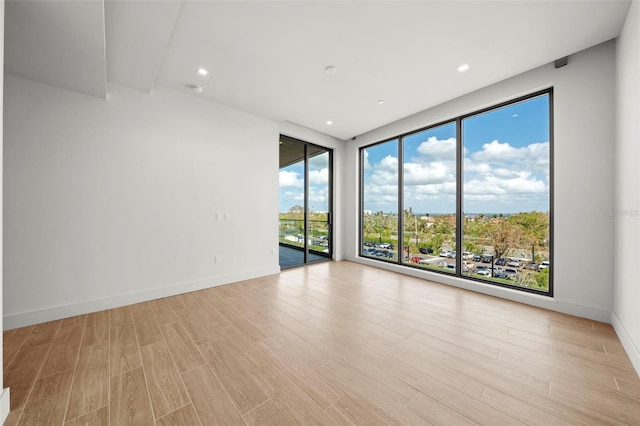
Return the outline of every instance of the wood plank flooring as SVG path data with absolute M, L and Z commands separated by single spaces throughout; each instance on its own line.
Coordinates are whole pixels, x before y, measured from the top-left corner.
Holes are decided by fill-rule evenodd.
M 4 385 L 11 388 L 11 411 L 6 425 L 325 425 L 457 425 L 478 424 L 603 425 L 640 424 L 640 381 L 611 326 L 491 297 L 348 262 L 325 262 L 267 277 L 4 332 Z

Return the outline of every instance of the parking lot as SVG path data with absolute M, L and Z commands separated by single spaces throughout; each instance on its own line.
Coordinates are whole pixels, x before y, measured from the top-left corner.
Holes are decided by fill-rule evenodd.
M 511 257 L 495 259 L 492 255 L 486 255 L 462 252 L 462 274 L 475 275 L 480 277 L 501 279 L 515 281 L 520 281 L 520 275 L 526 271 L 527 273 L 538 272 L 551 266 L 549 261 L 543 261 L 539 265 L 526 259 Z M 456 271 L 456 251 L 444 250 L 437 254 L 430 253 L 426 250 L 420 250 L 420 255 L 405 257 L 404 263 L 413 264 L 430 269 L 440 269 L 452 272 Z M 368 242 L 364 244 L 363 255 L 392 260 L 397 259 L 397 252 L 393 244 L 385 243 L 372 243 Z

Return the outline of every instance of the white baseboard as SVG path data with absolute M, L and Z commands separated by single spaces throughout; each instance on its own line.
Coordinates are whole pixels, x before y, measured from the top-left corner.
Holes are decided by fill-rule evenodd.
M 10 388 L 4 388 L 0 396 L 0 424 L 4 424 L 9 414 L 10 410 Z
M 8 330 L 21 327 L 75 316 L 142 302 L 176 295 L 246 280 L 280 273 L 280 266 L 274 266 L 251 270 L 195 281 L 175 284 L 163 287 L 150 289 L 133 293 L 123 294 L 107 298 L 99 299 L 16 314 L 8 314 L 3 317 L 3 324 L 4 330 Z
M 489 295 L 558 312 L 590 319 L 595 321 L 611 323 L 611 311 L 605 309 L 562 301 L 555 298 L 494 285 L 462 279 L 457 277 L 451 277 L 436 273 L 386 263 L 359 257 L 347 259 L 354 262 L 411 276 L 472 291 Z
M 629 358 L 637 373 L 640 377 L 640 350 L 626 330 L 623 324 L 614 312 L 612 312 L 611 317 L 611 323 Z

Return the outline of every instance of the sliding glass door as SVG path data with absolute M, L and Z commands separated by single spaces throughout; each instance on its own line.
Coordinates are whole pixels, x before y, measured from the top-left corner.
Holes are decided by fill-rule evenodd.
M 281 268 L 292 267 L 314 262 L 332 259 L 332 207 L 331 203 L 332 151 L 309 143 L 281 135 L 280 140 L 279 205 L 279 230 L 280 264 Z

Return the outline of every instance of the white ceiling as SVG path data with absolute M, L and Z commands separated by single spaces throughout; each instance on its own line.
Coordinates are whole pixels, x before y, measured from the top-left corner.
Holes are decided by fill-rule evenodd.
M 107 81 L 150 93 L 159 84 L 277 121 L 289 121 L 343 139 L 347 139 L 480 88 L 618 36 L 630 4 L 628 0 L 498 1 L 256 1 L 56 0 L 6 0 L 5 25 L 5 73 L 107 98 Z M 195 73 L 200 65 L 211 72 L 204 78 Z M 204 87 L 200 95 L 190 90 L 188 86 L 194 84 Z M 455 68 L 466 62 L 470 70 L 459 74 Z M 332 76 L 323 71 L 330 65 L 338 69 Z

